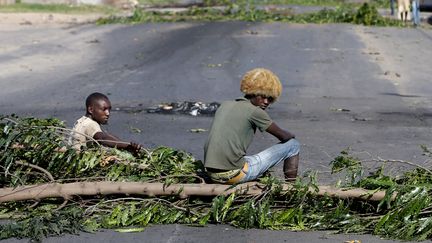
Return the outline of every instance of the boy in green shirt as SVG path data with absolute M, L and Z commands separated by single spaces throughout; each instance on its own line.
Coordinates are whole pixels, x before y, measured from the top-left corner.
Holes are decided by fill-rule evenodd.
M 282 87 L 278 77 L 274 73 L 269 70 L 261 68 L 257 68 L 248 72 L 242 77 L 240 90 L 246 95 L 233 101 L 223 102 L 216 112 L 209 135 L 204 148 L 204 165 L 209 176 L 215 182 L 226 184 L 232 184 L 250 181 L 256 179 L 272 167 L 284 161 L 283 169 L 286 181 L 292 181 L 296 179 L 299 159 L 299 149 L 300 145 L 293 134 L 281 128 L 270 118 L 265 109 L 281 95 Z M 268 132 L 279 139 L 279 143 L 255 155 L 246 156 L 246 151 L 249 146 L 257 129 Z

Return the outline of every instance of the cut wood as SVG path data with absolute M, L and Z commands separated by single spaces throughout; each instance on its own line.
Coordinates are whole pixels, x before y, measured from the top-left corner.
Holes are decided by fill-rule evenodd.
M 68 199 L 74 196 L 109 195 L 119 194 L 120 195 L 134 195 L 159 196 L 176 195 L 181 198 L 185 198 L 191 196 L 207 196 L 228 195 L 234 192 L 243 195 L 260 195 L 263 191 L 264 185 L 254 182 L 246 183 L 235 186 L 216 184 L 176 184 L 166 185 L 162 183 L 128 182 L 117 182 L 100 181 L 96 182 L 53 183 L 34 185 L 19 186 L 14 188 L 4 188 L 0 189 L 0 202 L 4 202 L 26 200 L 38 200 L 46 198 L 61 198 Z M 327 195 L 331 197 L 342 198 L 354 198 L 366 200 L 377 201 L 382 200 L 385 195 L 385 191 L 366 190 L 361 188 L 353 189 L 343 189 L 326 186 L 319 186 L 319 191 L 317 192 L 310 188 L 310 192 L 315 193 L 322 196 Z M 283 184 L 283 191 L 295 190 L 291 184 Z

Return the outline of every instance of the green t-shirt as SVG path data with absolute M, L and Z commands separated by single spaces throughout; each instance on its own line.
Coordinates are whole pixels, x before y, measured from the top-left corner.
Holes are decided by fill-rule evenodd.
M 241 168 L 244 163 L 242 158 L 246 155 L 246 151 L 252 140 L 257 127 L 262 133 L 271 125 L 272 121 L 268 114 L 261 108 L 253 105 L 247 98 L 240 98 L 233 101 L 229 101 L 223 102 L 216 112 L 209 135 L 204 148 L 204 161 L 205 167 L 224 170 L 231 170 Z

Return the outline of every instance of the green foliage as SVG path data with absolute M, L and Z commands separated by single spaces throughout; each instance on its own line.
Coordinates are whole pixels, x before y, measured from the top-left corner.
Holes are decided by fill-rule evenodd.
M 422 217 L 422 210 L 427 209 L 430 205 L 430 189 L 422 187 L 416 187 L 409 191 L 400 191 L 401 195 L 396 200 L 392 210 L 391 210 L 383 217 L 380 220 L 375 227 L 374 232 L 376 234 L 382 235 L 388 238 L 396 236 L 398 239 L 409 240 L 423 240 L 432 236 L 432 228 L 429 221 L 431 220 L 430 216 Z
M 338 156 L 333 160 L 329 163 L 332 165 L 332 173 L 339 173 L 343 171 L 346 173 L 346 178 L 345 180 L 351 185 L 356 184 L 363 174 L 364 173 L 363 168 L 359 160 L 356 158 L 349 156 L 347 151 L 342 151 L 340 156 Z
M 82 210 L 78 207 L 67 208 L 61 211 L 56 211 L 49 207 L 40 207 L 32 211 L 25 217 L 20 220 L 20 221 L 4 225 L 0 225 L 0 239 L 6 239 L 14 237 L 19 238 L 30 238 L 38 242 L 42 242 L 42 239 L 49 236 L 58 236 L 64 234 L 76 234 L 81 230 L 83 230 L 82 223 Z
M 274 10 L 259 8 L 258 9 L 252 1 L 241 0 L 237 1 L 228 1 L 223 9 L 219 9 L 207 7 L 201 7 L 191 6 L 187 11 L 175 13 L 167 12 L 152 12 L 139 9 L 135 9 L 133 15 L 129 17 L 119 17 L 111 16 L 107 18 L 102 18 L 98 20 L 98 24 L 123 23 L 169 22 L 196 21 L 238 21 L 261 22 L 271 22 L 276 21 L 292 23 L 314 23 L 318 24 L 329 23 L 346 23 L 367 25 L 388 26 L 403 26 L 403 23 L 399 21 L 382 17 L 378 12 L 374 4 L 365 3 L 358 8 L 350 4 L 341 4 L 333 8 L 325 8 L 315 13 L 293 14 L 291 10 Z
M 297 5 L 330 6 L 335 6 L 346 3 L 351 1 L 343 0 L 248 0 L 249 3 L 259 5 L 273 4 L 288 5 Z M 147 5 L 158 6 L 166 6 L 174 4 L 179 1 L 171 0 L 140 0 L 140 3 Z M 204 6 L 228 5 L 232 3 L 245 2 L 244 0 L 204 0 L 203 3 Z M 384 7 L 388 7 L 390 1 L 382 0 L 373 0 L 369 1 L 379 6 Z
M 88 198 L 74 198 L 74 202 L 61 205 L 62 201 L 55 199 L 46 199 L 33 205 L 29 202 L 14 202 L 0 204 L 0 217 L 12 219 L 11 223 L 0 226 L 0 239 L 27 237 L 40 242 L 44 237 L 84 231 L 95 231 L 101 228 L 110 228 L 120 232 L 136 232 L 151 224 L 181 224 L 204 225 L 209 223 L 228 224 L 238 227 L 283 230 L 331 230 L 347 233 L 371 233 L 387 238 L 407 240 L 420 240 L 432 238 L 431 194 L 432 174 L 425 168 L 418 167 L 395 177 L 386 173 L 388 163 L 384 163 L 366 176 L 363 162 L 350 154 L 348 150 L 343 152 L 331 162 L 332 173 L 345 175 L 343 186 L 387 191 L 385 198 L 379 202 L 354 199 L 341 199 L 324 196 L 318 196 L 313 192 L 319 190 L 316 174 L 312 172 L 294 182 L 289 190 L 282 190 L 281 181 L 268 175 L 260 179 L 263 186 L 263 194 L 250 196 L 233 193 L 229 195 L 211 198 L 198 196 L 182 199 L 174 196 L 152 197 L 137 197 L 119 198 L 115 196 L 96 196 Z M 203 165 L 187 153 L 170 148 L 162 147 L 149 151 L 145 150 L 136 157 L 126 152 L 98 147 L 78 153 L 68 145 L 66 137 L 70 133 L 58 119 L 20 118 L 13 116 L 0 119 L 1 180 L 2 186 L 14 186 L 45 182 L 48 180 L 46 173 L 25 164 L 16 164 L 16 161 L 25 161 L 49 171 L 57 181 L 109 180 L 114 181 L 162 181 L 167 184 L 184 182 L 189 183 L 202 182 L 197 179 Z M 423 151 L 430 151 L 424 146 Z M 57 148 L 64 148 L 63 153 Z
M 373 4 L 378 7 L 385 8 L 390 8 L 390 1 L 388 0 L 373 0 L 369 2 L 373 3 Z
M 323 6 L 335 6 L 343 3 L 347 1 L 341 0 L 252 0 L 249 2 L 253 2 L 255 4 L 285 4 L 300 5 L 304 5 Z
M 390 19 L 383 18 L 378 12 L 374 5 L 372 5 L 365 3 L 361 7 L 357 9 L 350 5 L 340 5 L 333 9 L 324 9 L 316 13 L 305 14 L 297 17 L 300 20 L 296 22 L 313 23 L 342 23 L 361 24 L 365 25 L 388 26 L 401 26 L 400 22 Z
M 383 25 L 384 20 L 373 5 L 369 5 L 368 3 L 364 3 L 358 10 L 354 16 L 354 20 L 353 18 L 354 23 L 358 24 L 362 24 L 367 26 L 376 25 Z
M 44 182 L 48 180 L 45 174 L 25 164 L 36 165 L 49 171 L 56 180 L 75 178 L 95 178 L 102 177 L 107 180 L 118 181 L 138 181 L 159 180 L 166 181 L 168 175 L 170 183 L 187 182 L 196 182 L 195 174 L 202 169 L 202 164 L 187 153 L 166 147 L 160 147 L 151 151 L 143 150 L 136 158 L 127 152 L 99 147 L 83 151 L 79 153 L 71 147 L 68 141 L 70 130 L 66 129 L 63 122 L 53 118 L 47 119 L 4 117 L 0 122 L 0 165 L 4 169 L 0 176 L 0 184 L 4 186 L 14 186 Z
M 432 175 L 429 170 L 419 167 L 407 171 L 397 177 L 393 177 L 385 174 L 385 164 L 372 172 L 366 177 L 362 177 L 356 181 L 351 180 L 353 186 L 371 189 L 386 189 L 386 197 L 375 206 L 375 212 L 380 213 L 378 219 L 367 222 L 368 228 L 373 229 L 372 233 L 388 238 L 393 238 L 405 240 L 424 240 L 432 237 L 432 218 L 429 209 L 432 205 L 430 198 L 432 193 L 432 185 L 431 183 Z M 363 170 L 360 160 L 348 155 L 348 153 L 344 151 L 341 156 L 336 157 L 333 167 L 336 166 L 336 171 L 340 171 L 341 168 L 348 170 L 348 174 L 360 174 L 359 172 Z M 428 151 L 427 147 L 422 146 L 424 151 Z M 393 199 L 392 196 L 396 195 Z
M 374 190 L 372 189 L 387 189 L 397 185 L 395 179 L 387 175 L 386 176 L 383 170 L 386 167 L 382 166 L 373 172 L 367 177 L 361 179 L 356 185 L 362 188 Z

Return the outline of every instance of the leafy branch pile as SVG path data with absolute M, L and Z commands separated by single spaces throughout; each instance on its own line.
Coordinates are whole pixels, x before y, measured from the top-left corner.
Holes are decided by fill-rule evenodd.
M 83 180 L 97 180 L 102 178 L 111 181 L 145 181 L 165 178 L 164 181 L 173 183 L 186 182 L 196 182 L 194 175 L 201 165 L 189 154 L 169 148 L 161 147 L 151 151 L 143 149 L 135 158 L 129 153 L 114 149 L 107 149 L 97 145 L 80 153 L 71 147 L 69 141 L 71 130 L 64 127 L 64 123 L 55 118 L 47 119 L 26 118 L 22 119 L 5 117 L 1 120 L 0 129 L 1 168 L 3 172 L 0 176 L 0 183 L 3 187 L 48 182 L 50 178 L 54 177 L 56 181 L 64 181 Z M 34 165 L 43 169 L 35 170 Z
M 345 23 L 380 26 L 404 26 L 403 22 L 396 20 L 382 17 L 378 12 L 374 4 L 365 3 L 359 7 L 347 4 L 342 4 L 334 8 L 325 8 L 317 12 L 312 13 L 296 14 L 289 9 L 265 8 L 258 8 L 252 3 L 246 0 L 228 2 L 226 6 L 221 8 L 207 7 L 191 7 L 183 12 L 159 12 L 136 9 L 131 17 L 119 17 L 113 16 L 106 18 L 102 18 L 98 20 L 98 24 L 123 23 L 169 22 L 198 21 L 239 21 L 262 22 L 275 22 L 273 21 L 292 23 L 314 23 L 318 24 L 333 23 Z
M 148 224 L 170 224 L 175 223 L 197 225 L 204 225 L 210 223 L 221 223 L 243 228 L 252 228 L 286 230 L 331 230 L 348 233 L 372 233 L 383 237 L 410 240 L 429 239 L 432 235 L 431 198 L 432 173 L 429 169 L 418 166 L 402 175 L 391 176 L 386 171 L 386 162 L 367 176 L 362 161 L 345 152 L 331 161 L 333 173 L 342 173 L 345 179 L 341 181 L 340 186 L 346 188 L 360 187 L 373 190 L 383 190 L 387 192 L 381 201 L 371 201 L 352 198 L 348 199 L 326 196 L 319 196 L 315 193 L 320 190 L 315 174 L 311 173 L 297 181 L 287 189 L 278 179 L 268 176 L 261 179 L 262 192 L 254 195 L 235 192 L 227 195 L 211 196 L 192 196 L 181 198 L 176 195 L 145 197 L 130 194 L 126 197 L 97 195 L 77 196 L 68 199 L 54 198 L 39 200 L 13 201 L 0 204 L 0 217 L 11 219 L 11 223 L 0 225 L 0 239 L 29 237 L 37 241 L 49 236 L 108 228 L 123 232 L 131 232 L 142 231 Z M 186 183 L 205 186 L 200 177 L 201 163 L 185 152 L 163 147 L 141 153 L 136 158 L 127 153 L 95 146 L 79 153 L 69 146 L 66 138 L 70 132 L 58 119 L 47 119 L 4 117 L 0 121 L 0 182 L 2 187 L 17 187 L 44 183 L 89 182 L 111 181 L 116 182 L 163 182 L 167 187 L 179 183 Z M 6 196 L 0 193 L 0 199 Z

